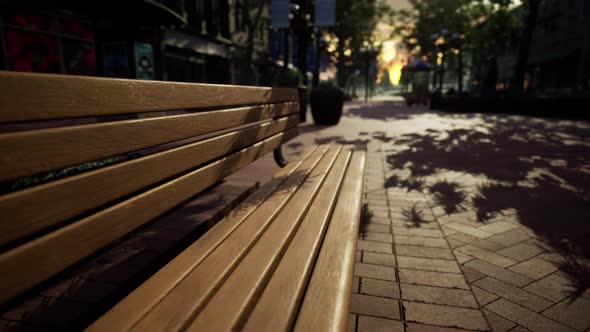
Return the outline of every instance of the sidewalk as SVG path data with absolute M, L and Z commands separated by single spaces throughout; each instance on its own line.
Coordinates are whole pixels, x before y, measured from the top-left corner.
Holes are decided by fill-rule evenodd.
M 590 262 L 590 224 L 590 157 L 589 124 L 508 116 L 447 114 L 406 107 L 395 101 L 347 104 L 342 122 L 334 127 L 302 126 L 302 135 L 287 145 L 288 155 L 295 156 L 305 145 L 335 142 L 366 146 L 368 153 L 368 169 L 365 190 L 366 211 L 359 240 L 351 308 L 349 331 L 451 331 L 470 330 L 487 331 L 590 331 Z

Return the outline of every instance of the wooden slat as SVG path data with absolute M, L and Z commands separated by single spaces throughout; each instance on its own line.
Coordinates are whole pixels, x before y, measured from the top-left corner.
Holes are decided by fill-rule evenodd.
M 251 314 L 247 316 L 247 323 L 242 327 L 240 322 L 236 322 L 242 331 L 265 331 L 274 332 L 290 330 L 298 309 L 319 250 L 334 206 L 336 201 L 343 177 L 347 168 L 352 151 L 352 147 L 346 147 L 340 155 L 292 241 L 259 299 L 255 300 L 256 304 Z
M 0 134 L 0 181 L 8 180 L 81 163 L 188 138 L 250 123 L 299 112 L 298 103 L 290 103 L 264 105 L 156 118 L 141 119 L 86 125 L 36 130 L 4 134 Z M 0 107 L 2 115 L 8 110 Z
M 341 146 L 332 148 L 288 204 L 269 227 L 220 288 L 206 304 L 189 326 L 186 331 L 222 331 L 239 330 L 240 317 L 247 311 L 252 299 L 263 290 L 266 282 L 271 276 L 305 216 L 320 190 L 323 183 L 341 151 Z M 189 301 L 201 301 L 199 297 L 189 299 Z M 185 296 L 178 292 L 176 296 Z
M 166 297 L 134 326 L 133 331 L 144 331 L 148 329 L 154 331 L 173 331 L 181 329 L 188 321 L 207 301 L 222 284 L 232 271 L 242 260 L 244 256 L 262 235 L 268 227 L 274 223 L 277 216 L 287 204 L 299 188 L 302 182 L 299 178 L 285 190 L 279 190 L 265 201 L 259 208 L 214 251 L 170 292 Z M 316 162 L 310 167 L 313 168 L 309 177 L 314 177 Z
M 169 110 L 217 107 L 239 105 L 274 103 L 299 100 L 297 89 L 289 89 L 185 83 L 137 80 L 61 75 L 24 73 L 0 71 L 0 122 L 9 122 L 39 120 L 147 112 Z
M 281 205 L 285 203 L 295 190 L 304 180 L 326 152 L 327 147 L 321 147 L 313 151 L 311 155 L 292 169 L 288 166 L 267 184 L 235 209 L 227 218 L 221 221 L 157 273 L 88 328 L 88 331 L 128 331 L 172 290 L 181 281 L 230 236 L 234 239 L 240 236 L 236 231 L 246 218 L 254 213 L 261 215 L 270 211 L 272 218 L 273 212 L 270 208 L 280 209 Z M 242 229 L 243 236 L 250 235 L 255 238 L 257 233 L 263 231 L 264 223 L 257 228 L 249 228 L 250 233 L 245 233 Z M 251 238 L 245 238 L 243 247 L 234 246 L 233 250 L 246 250 L 247 241 L 252 241 Z M 274 200 L 268 201 L 267 198 L 274 192 L 281 193 L 282 200 L 277 199 L 277 193 L 273 194 Z M 220 266 L 213 266 L 213 268 L 225 268 Z
M 295 324 L 294 331 L 345 331 L 347 327 L 355 256 L 357 239 L 358 235 L 366 159 L 365 152 L 358 151 L 353 154 L 350 165 L 347 171 L 338 200 L 317 261 Z
M 216 159 L 283 131 L 296 127 L 298 122 L 298 114 L 205 140 L 93 171 L 66 178 L 31 188 L 0 196 L 0 213 L 11 218 L 0 218 L 0 246 L 49 227 L 57 223 L 107 203 L 113 200 L 212 160 Z
M 297 129 L 293 129 L 287 132 L 281 133 L 238 152 L 152 189 L 32 241 L 0 255 L 0 274 L 2 278 L 0 285 L 0 303 L 10 299 L 85 257 L 182 202 L 197 193 L 274 149 L 296 135 Z

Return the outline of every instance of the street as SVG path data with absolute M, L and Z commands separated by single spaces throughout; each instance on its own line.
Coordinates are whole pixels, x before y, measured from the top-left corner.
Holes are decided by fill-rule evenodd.
M 365 192 L 366 210 L 362 219 L 351 305 L 350 331 L 372 330 L 403 331 L 403 321 L 410 332 L 436 326 L 480 330 L 506 331 L 522 327 L 534 331 L 586 331 L 590 326 L 590 242 L 590 154 L 590 123 L 494 114 L 453 114 L 406 106 L 398 98 L 382 97 L 367 103 L 347 102 L 341 122 L 333 127 L 314 126 L 310 118 L 301 128 L 302 134 L 287 145 L 288 155 L 293 156 L 305 146 L 332 143 L 354 144 L 369 151 L 369 158 Z

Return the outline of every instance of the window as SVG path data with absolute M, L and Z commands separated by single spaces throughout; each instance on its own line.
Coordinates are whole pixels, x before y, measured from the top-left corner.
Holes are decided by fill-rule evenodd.
M 77 75 L 97 75 L 95 40 L 94 32 L 88 24 L 80 20 L 68 17 L 61 17 L 46 15 L 34 15 L 16 14 L 3 17 L 4 27 L 4 36 L 7 54 L 7 62 L 9 69 L 17 71 L 72 74 Z

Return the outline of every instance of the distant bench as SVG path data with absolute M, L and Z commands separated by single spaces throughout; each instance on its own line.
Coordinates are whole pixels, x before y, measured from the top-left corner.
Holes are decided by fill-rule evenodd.
M 0 72 L 0 181 L 6 188 L 19 179 L 27 185 L 2 192 L 0 199 L 0 303 L 10 303 L 69 268 L 87 260 L 122 237 L 174 209 L 182 209 L 182 203 L 271 151 L 283 169 L 192 244 L 88 327 L 89 331 L 154 330 L 171 331 L 180 329 L 218 331 L 240 329 L 253 331 L 310 330 L 345 330 L 347 322 L 365 167 L 365 153 L 348 146 L 321 146 L 308 149 L 299 160 L 286 163 L 279 147 L 298 134 L 299 107 L 297 90 L 130 80 L 6 72 Z M 68 167 L 81 164 L 100 165 L 87 171 L 70 172 Z

